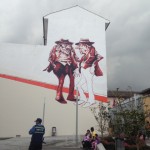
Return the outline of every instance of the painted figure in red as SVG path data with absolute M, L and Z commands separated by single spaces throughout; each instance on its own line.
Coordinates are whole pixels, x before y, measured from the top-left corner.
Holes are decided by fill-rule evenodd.
M 73 73 L 74 71 L 77 67 L 77 61 L 79 61 L 78 57 L 77 57 L 75 52 L 72 46 L 73 43 L 68 40 L 61 39 L 61 40 L 55 42 L 56 44 L 52 49 L 49 56 L 49 62 L 50 62 L 47 68 L 42 71 L 44 71 L 51 72 L 53 69 L 53 72 L 57 77 L 59 81 L 59 85 L 58 83 L 56 98 L 55 99 L 59 102 L 63 104 L 67 103 L 68 102 L 64 99 L 62 91 L 64 82 L 66 75 L 68 75 L 70 79 L 69 89 L 69 93 L 67 99 L 68 100 L 72 101 L 76 101 L 75 97 L 74 96 L 74 77 Z

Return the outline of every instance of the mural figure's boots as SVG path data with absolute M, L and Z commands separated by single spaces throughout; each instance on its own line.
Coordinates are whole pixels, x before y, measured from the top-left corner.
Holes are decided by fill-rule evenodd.
M 81 86 L 78 86 L 78 91 L 80 96 L 79 97 L 78 105 L 81 105 L 87 102 L 87 98 L 84 92 L 84 91 Z
M 95 104 L 96 103 L 94 99 L 94 95 L 93 94 L 89 94 L 89 96 L 88 100 L 83 106 L 83 108 L 89 107 Z
M 82 105 L 82 104 L 86 103 L 86 101 L 82 100 L 79 99 L 78 101 L 78 105 Z
M 67 100 L 72 101 L 76 101 L 76 97 L 75 99 L 74 95 L 68 95 Z
M 59 82 L 57 89 L 57 94 L 55 99 L 59 102 L 63 104 L 66 104 L 67 102 L 67 100 L 66 102 L 63 96 L 62 91 L 62 90 L 64 82 L 65 75 L 63 75 L 63 74 L 59 76 L 58 71 L 57 74 L 56 74 L 58 78 Z
M 59 103 L 66 104 L 67 104 L 67 100 L 66 102 L 63 96 L 56 96 L 55 100 L 56 98 L 56 102 L 57 100 Z
M 88 102 L 90 101 L 87 102 L 82 106 L 83 108 L 90 107 L 95 104 L 96 104 L 95 100 L 94 102 Z

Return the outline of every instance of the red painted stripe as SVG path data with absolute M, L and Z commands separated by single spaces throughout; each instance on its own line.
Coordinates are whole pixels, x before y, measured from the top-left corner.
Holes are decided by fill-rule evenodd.
M 0 77 L 3 78 L 12 80 L 20 82 L 29 84 L 42 87 L 45 88 L 55 90 L 57 90 L 57 86 L 55 85 L 49 84 L 42 82 L 31 80 L 18 77 L 14 76 L 12 76 L 4 74 L 0 74 Z M 95 95 L 95 99 L 99 101 L 106 102 L 107 102 L 107 97 L 103 96 Z M 63 88 L 63 92 L 68 93 L 69 91 L 69 89 L 65 87 Z M 85 93 L 87 97 L 88 97 L 88 93 Z M 75 92 L 76 94 L 76 91 Z

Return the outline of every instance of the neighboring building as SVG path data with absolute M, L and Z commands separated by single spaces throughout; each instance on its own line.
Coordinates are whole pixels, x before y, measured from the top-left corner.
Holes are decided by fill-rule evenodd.
M 150 122 L 150 88 L 149 88 L 147 89 L 146 89 L 140 92 L 140 93 L 142 96 L 144 106 L 142 107 L 144 107 L 144 111 L 147 112 L 148 112 L 148 114 L 146 120 Z
M 129 110 L 138 109 L 138 111 L 144 111 L 147 115 L 146 121 L 150 121 L 150 89 L 146 89 L 140 92 L 136 92 L 120 91 L 108 91 L 108 100 L 109 114 L 111 115 L 112 121 L 113 123 L 113 119 L 115 118 L 115 113 L 117 113 L 127 109 Z
M 117 104 L 118 98 L 120 102 L 125 100 L 128 99 L 132 99 L 135 95 L 135 98 L 138 94 L 139 96 L 139 92 L 131 91 L 118 91 L 120 90 L 112 91 L 114 90 L 110 91 L 109 89 L 107 96 L 108 94 L 108 107 L 111 108 L 115 107 Z
M 73 79 L 69 84 L 69 78 L 67 75 L 64 81 L 61 77 L 58 84 L 59 74 L 57 78 L 53 71 L 49 73 L 43 70 L 48 66 L 49 62 L 48 60 L 50 51 L 62 38 L 73 42 L 73 47 L 81 40 L 80 38 L 89 38 L 89 45 L 95 47 L 94 55 L 96 59 L 101 58 L 100 62 L 98 64 L 103 74 L 100 77 L 94 76 L 93 84 L 94 98 L 96 105 L 100 100 L 107 104 L 107 90 L 106 45 L 106 34 L 105 32 L 109 24 L 108 20 L 78 6 L 70 8 L 55 12 L 48 15 L 44 16 L 43 20 L 44 32 L 44 45 L 33 45 L 2 43 L 0 45 L 0 57 L 1 55 L 0 64 L 0 116 L 1 120 L 0 127 L 0 137 L 13 137 L 17 135 L 28 136 L 28 131 L 34 123 L 34 120 L 38 117 L 43 118 L 46 129 L 46 136 L 52 136 L 52 127 L 56 127 L 56 135 L 76 135 L 76 102 L 67 100 L 70 88 L 69 86 Z M 86 102 L 78 106 L 78 134 L 83 134 L 92 126 L 96 127 L 96 121 L 89 107 L 83 109 L 83 107 Z M 88 100 L 89 93 L 84 89 L 87 87 L 83 87 L 82 92 Z M 63 91 L 64 100 L 58 100 L 59 93 L 55 92 L 59 90 L 62 99 L 62 93 Z M 74 97 L 69 99 L 75 100 L 77 94 L 73 93 Z M 62 62 L 65 64 L 70 65 L 70 61 L 66 62 Z M 58 85 L 63 85 L 63 88 L 58 88 Z M 78 55 L 80 50 L 75 49 Z M 64 56 L 69 60 L 69 57 Z M 74 91 L 76 88 L 74 85 Z

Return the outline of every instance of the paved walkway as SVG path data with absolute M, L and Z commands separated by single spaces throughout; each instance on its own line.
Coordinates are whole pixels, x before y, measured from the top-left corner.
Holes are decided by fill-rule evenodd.
M 46 144 L 43 144 L 43 150 L 50 150 L 48 149 L 55 150 L 67 150 L 65 149 L 72 150 L 79 150 L 81 146 L 81 144 L 80 140 L 81 142 L 80 135 L 78 139 L 79 142 L 76 142 L 75 136 L 57 136 L 55 137 L 45 137 L 45 140 Z M 0 150 L 27 150 L 30 143 L 31 138 L 29 137 L 15 137 L 17 138 L 13 138 L 2 140 L 0 140 Z
M 54 137 L 46 137 L 45 140 L 46 144 L 43 144 L 43 150 L 78 150 L 82 148 L 80 148 L 81 146 L 81 139 L 82 139 L 80 135 L 78 139 L 79 142 L 76 142 L 75 136 L 56 136 Z M 6 139 L 2 140 L 1 138 L 0 143 L 0 150 L 27 150 L 30 143 L 31 138 L 29 137 L 18 137 L 14 138 Z M 146 140 L 147 145 L 150 146 L 150 139 L 148 140 Z M 120 147 L 118 147 L 118 150 L 124 150 Z

